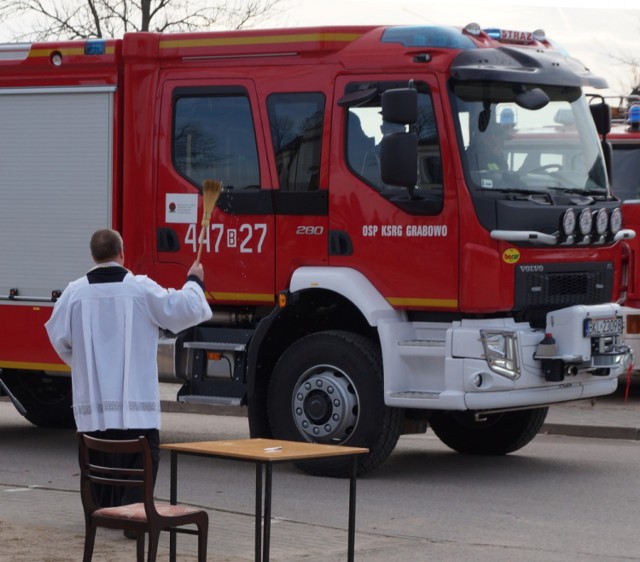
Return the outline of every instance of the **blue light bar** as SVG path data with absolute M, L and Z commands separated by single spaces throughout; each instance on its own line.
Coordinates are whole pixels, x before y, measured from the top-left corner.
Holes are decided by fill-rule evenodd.
M 103 39 L 89 39 L 85 42 L 84 55 L 104 55 L 106 51 L 106 41 Z
M 397 27 L 392 27 L 385 30 L 381 39 L 381 43 L 399 43 L 406 47 L 426 47 L 460 49 L 472 49 L 477 48 L 470 38 L 461 34 L 460 30 L 452 27 L 436 26 L 401 26 Z
M 634 105 L 630 107 L 627 121 L 631 124 L 639 124 L 640 122 L 640 105 Z
M 486 28 L 488 29 L 484 29 L 484 32 L 491 38 L 495 40 L 500 40 L 501 36 L 501 30 L 498 28 Z

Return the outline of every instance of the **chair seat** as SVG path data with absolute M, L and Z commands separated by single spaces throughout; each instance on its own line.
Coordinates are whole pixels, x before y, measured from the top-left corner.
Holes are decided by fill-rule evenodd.
M 138 503 L 112 507 L 100 508 L 93 512 L 93 516 L 132 520 L 137 521 L 147 521 L 147 517 L 145 511 L 144 503 Z M 164 517 L 174 517 L 198 513 L 200 509 L 179 505 L 174 505 L 164 502 L 155 502 L 156 509 L 159 514 Z

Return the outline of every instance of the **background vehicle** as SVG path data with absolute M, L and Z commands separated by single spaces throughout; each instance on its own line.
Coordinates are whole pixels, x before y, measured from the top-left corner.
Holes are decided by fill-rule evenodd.
M 611 131 L 606 137 L 612 148 L 611 180 L 614 194 L 622 200 L 625 222 L 628 227 L 637 231 L 640 227 L 640 96 L 631 95 L 607 101 L 611 104 L 613 117 Z M 637 239 L 635 239 L 625 243 L 631 265 L 627 284 L 625 306 L 622 311 L 625 321 L 625 343 L 631 347 L 635 356 L 634 369 L 637 373 L 640 357 L 640 286 L 640 255 Z
M 622 323 L 619 304 L 627 257 L 622 242 L 635 234 L 623 228 L 619 201 L 610 194 L 599 133 L 609 127 L 607 105 L 588 105 L 581 88 L 606 86 L 582 65 L 554 48 L 540 32 L 484 31 L 472 24 L 462 29 L 443 27 L 344 27 L 165 35 L 132 33 L 119 40 L 4 46 L 0 60 L 0 220 L 3 226 L 0 280 L 0 376 L 36 425 L 70 424 L 68 373 L 49 346 L 43 326 L 60 291 L 91 266 L 86 242 L 95 228 L 109 225 L 123 232 L 129 268 L 169 286 L 180 285 L 195 253 L 204 179 L 220 179 L 225 187 L 207 232 L 203 260 L 207 273 L 207 296 L 215 313 L 212 321 L 182 334 L 164 334 L 160 357 L 161 372 L 185 381 L 177 400 L 248 405 L 251 435 L 358 445 L 371 449 L 360 470 L 371 471 L 391 453 L 401 432 L 433 430 L 450 448 L 470 454 L 505 454 L 525 446 L 542 426 L 549 404 L 613 393 L 630 354 L 621 341 Z M 483 164 L 472 153 L 498 130 L 505 135 L 498 162 Z M 347 468 L 336 461 L 303 466 L 311 472 L 341 476 Z M 364 163 L 374 160 L 380 176 L 371 177 Z

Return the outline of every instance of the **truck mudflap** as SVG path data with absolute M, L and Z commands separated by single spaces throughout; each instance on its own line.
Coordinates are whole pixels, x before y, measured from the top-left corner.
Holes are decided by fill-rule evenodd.
M 459 321 L 439 332 L 437 324 L 415 323 L 403 327 L 394 323 L 379 324 L 385 369 L 385 403 L 391 406 L 441 410 L 476 410 L 546 406 L 555 403 L 610 394 L 616 390 L 619 375 L 625 373 L 633 359 L 632 351 L 623 343 L 623 325 L 621 308 L 618 304 L 577 305 L 548 313 L 545 331 L 509 318 Z

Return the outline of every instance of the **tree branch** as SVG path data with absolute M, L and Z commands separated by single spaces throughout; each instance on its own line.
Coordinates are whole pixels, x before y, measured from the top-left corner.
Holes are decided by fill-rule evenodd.
M 219 0 L 214 3 L 202 0 L 7 0 L 0 0 L 0 22 L 8 22 L 24 16 L 35 16 L 31 30 L 15 36 L 25 40 L 42 40 L 56 38 L 66 38 L 70 39 L 109 36 L 116 37 L 131 30 L 142 31 L 188 31 L 218 29 L 240 29 L 249 27 L 272 15 L 284 0 Z

